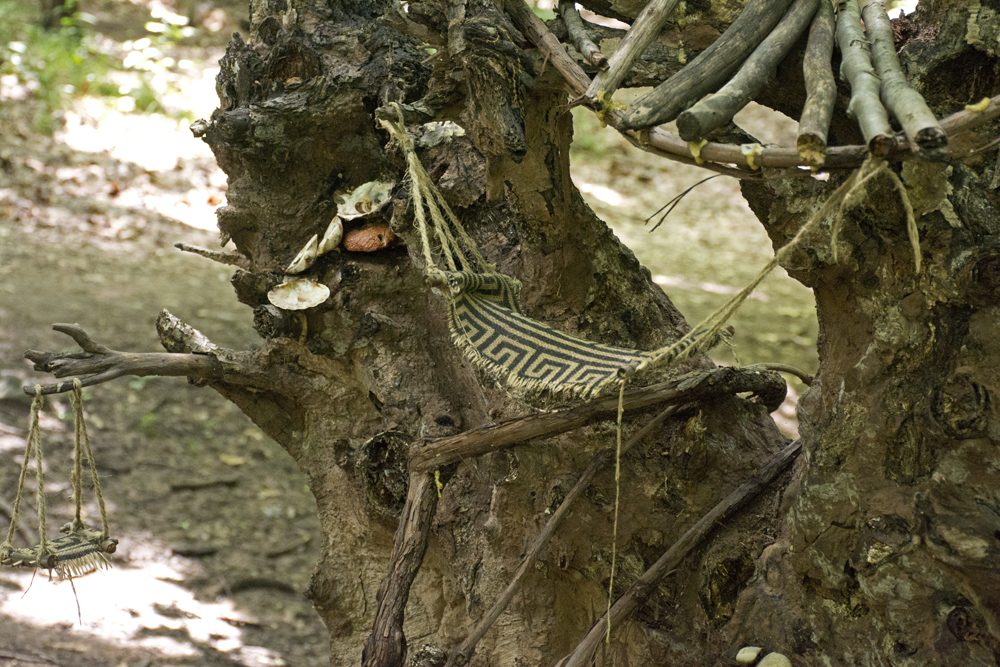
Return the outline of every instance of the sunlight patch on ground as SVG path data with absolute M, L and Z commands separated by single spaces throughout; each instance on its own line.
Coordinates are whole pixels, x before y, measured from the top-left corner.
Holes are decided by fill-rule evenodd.
M 255 623 L 255 619 L 237 609 L 231 600 L 221 598 L 214 602 L 199 601 L 180 584 L 187 574 L 186 560 L 177 557 L 161 558 L 170 548 L 139 536 L 125 536 L 122 544 L 132 544 L 130 560 L 141 567 L 117 566 L 73 580 L 81 611 L 79 617 L 72 587 L 68 581 L 49 580 L 42 570 L 33 577 L 30 571 L 5 572 L 3 578 L 20 586 L 20 592 L 0 588 L 0 611 L 15 619 L 41 628 L 60 624 L 79 634 L 88 635 L 123 646 L 141 646 L 167 656 L 188 657 L 203 655 L 196 645 L 207 646 L 230 655 L 249 667 L 266 667 L 286 664 L 279 655 L 262 647 L 244 646 L 241 627 Z
M 582 192 L 588 194 L 601 201 L 611 206 L 621 206 L 627 203 L 631 203 L 631 199 L 625 197 L 616 191 L 610 188 L 601 185 L 584 182 L 577 182 L 577 188 Z
M 675 287 L 683 289 L 695 289 L 718 294 L 737 294 L 744 288 L 708 282 L 689 280 L 681 276 L 669 276 L 658 274 L 653 276 L 653 281 L 657 284 L 661 286 Z M 770 301 L 770 296 L 757 291 L 753 291 L 748 298 L 766 302 Z
M 210 149 L 203 141 L 194 138 L 189 130 L 190 120 L 172 118 L 161 114 L 131 113 L 131 109 L 119 109 L 119 103 L 130 98 L 109 99 L 84 96 L 65 116 L 65 126 L 56 136 L 76 151 L 106 154 L 116 160 L 136 165 L 150 174 L 157 172 L 181 172 L 193 164 L 204 176 L 184 188 L 156 187 L 124 189 L 116 203 L 145 208 L 193 227 L 209 230 L 216 229 L 215 209 L 224 201 L 226 177 L 216 164 Z M 214 82 L 218 67 L 198 70 L 198 75 L 180 86 L 166 91 L 163 96 L 164 104 L 172 109 L 183 110 L 196 117 L 208 117 L 217 105 Z M 58 174 L 60 180 L 80 178 L 86 174 L 76 173 L 92 167 L 65 167 Z M 185 69 L 194 70 L 194 65 L 185 62 Z M 114 174 L 107 177 L 114 181 Z

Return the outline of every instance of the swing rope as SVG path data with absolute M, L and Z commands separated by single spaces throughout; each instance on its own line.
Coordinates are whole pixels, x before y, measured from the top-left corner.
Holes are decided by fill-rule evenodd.
M 41 567 L 55 571 L 61 579 L 71 579 L 110 565 L 106 554 L 114 553 L 119 540 L 111 538 L 105 504 L 100 486 L 89 436 L 85 423 L 82 401 L 82 384 L 74 377 L 71 398 L 74 416 L 74 461 L 71 477 L 75 507 L 75 519 L 59 529 L 64 535 L 53 540 L 47 539 L 47 507 L 44 485 L 43 457 L 39 416 L 43 400 L 41 386 L 36 384 L 29 420 L 29 427 L 24 458 L 21 467 L 11 521 L 6 538 L 0 545 L 0 564 L 17 567 Z M 36 500 L 38 515 L 39 545 L 25 549 L 14 549 L 13 536 L 20 519 L 20 508 L 23 498 L 28 465 L 34 452 L 36 461 Z M 102 532 L 90 531 L 82 519 L 82 461 L 84 455 L 88 457 L 92 480 L 100 509 L 102 524 Z

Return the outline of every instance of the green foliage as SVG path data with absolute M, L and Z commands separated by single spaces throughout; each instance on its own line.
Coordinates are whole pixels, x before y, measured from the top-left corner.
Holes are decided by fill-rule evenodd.
M 37 24 L 38 17 L 33 12 L 36 4 L 17 0 L 0 0 L 0 75 L 6 78 L 0 88 L 13 98 L 31 97 L 42 103 L 34 122 L 37 131 L 50 134 L 56 129 L 52 113 L 68 107 L 74 98 L 85 94 L 118 98 L 129 97 L 134 101 L 130 106 L 143 111 L 163 111 L 158 94 L 151 84 L 152 75 L 150 68 L 125 64 L 118 56 L 119 45 L 95 35 L 90 25 L 93 17 L 80 13 L 63 18 L 59 29 L 47 30 Z M 172 41 L 171 30 L 159 36 L 157 41 Z M 176 31 L 178 37 L 186 36 Z

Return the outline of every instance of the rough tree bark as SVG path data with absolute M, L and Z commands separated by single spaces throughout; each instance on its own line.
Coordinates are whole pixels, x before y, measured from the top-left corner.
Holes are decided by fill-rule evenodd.
M 438 120 L 455 120 L 468 135 L 420 152 L 423 162 L 491 262 L 523 281 L 527 313 L 584 338 L 651 350 L 686 332 L 687 325 L 649 275 L 582 201 L 567 172 L 571 128 L 562 81 L 490 1 L 468 2 L 440 34 L 443 53 L 431 63 L 417 41 L 380 24 L 385 2 L 297 3 L 253 1 L 250 40 L 231 42 L 217 83 L 221 104 L 202 131 L 229 178 L 228 204 L 219 211 L 219 226 L 251 264 L 233 277 L 238 297 L 254 309 L 265 305 L 267 289 L 312 234 L 321 233 L 336 210 L 335 193 L 378 178 L 402 179 L 405 165 L 374 122 L 373 111 L 388 102 L 424 102 Z M 407 494 L 406 443 L 430 435 L 446 435 L 532 411 L 527 403 L 471 367 L 453 346 L 446 326 L 444 300 L 423 284 L 417 239 L 403 192 L 391 208 L 392 226 L 407 245 L 374 253 L 325 254 L 309 274 L 335 291 L 328 303 L 306 312 L 306 337 L 270 338 L 255 355 L 256 376 L 273 378 L 254 390 L 212 382 L 296 458 L 317 498 L 327 542 L 309 593 L 331 632 L 333 664 L 357 664 L 372 622 L 378 588 L 388 570 L 394 529 Z M 406 609 L 404 632 L 413 650 L 427 643 L 448 651 L 463 638 L 503 589 L 525 550 L 597 449 L 614 443 L 608 422 L 462 463 L 447 470 L 430 542 Z M 784 442 L 760 404 L 735 397 L 721 397 L 680 413 L 623 462 L 623 505 L 615 592 L 623 591 L 694 522 L 778 450 Z M 600 473 L 529 578 L 528 585 L 477 648 L 474 664 L 548 664 L 569 653 L 607 606 L 614 490 L 611 470 Z M 699 653 L 705 615 L 674 614 L 678 601 L 710 600 L 708 615 L 728 614 L 774 519 L 778 497 L 770 493 L 741 515 L 689 565 L 697 572 L 707 566 L 708 582 L 684 574 L 662 584 L 633 621 L 615 630 L 620 649 L 655 656 L 679 637 L 687 655 Z M 434 29 L 446 27 L 449 5 L 426 3 L 409 11 Z M 649 417 L 626 417 L 626 436 Z M 710 368 L 701 357 L 682 370 Z
M 414 103 L 430 119 L 456 121 L 467 135 L 420 149 L 422 161 L 490 261 L 523 281 L 526 312 L 571 333 L 616 345 L 652 349 L 679 337 L 688 327 L 648 274 L 583 202 L 567 174 L 571 126 L 564 83 L 491 0 L 410 3 L 408 28 L 440 50 L 433 60 L 382 0 L 334 1 L 252 0 L 250 42 L 233 37 L 218 77 L 220 108 L 198 129 L 229 177 L 228 204 L 218 212 L 219 227 L 249 263 L 232 278 L 239 300 L 258 311 L 265 342 L 239 359 L 252 372 L 204 381 L 238 405 L 296 459 L 316 497 L 326 540 L 309 592 L 331 633 L 333 665 L 358 664 L 389 569 L 395 527 L 402 512 L 421 514 L 420 497 L 433 496 L 429 474 L 407 469 L 408 447 L 424 437 L 449 435 L 532 411 L 526 397 L 506 390 L 467 363 L 449 340 L 443 298 L 427 286 L 404 187 L 384 214 L 404 244 L 371 253 L 327 253 L 306 274 L 331 287 L 334 296 L 284 329 L 266 317 L 267 292 L 297 252 L 337 212 L 336 193 L 376 179 L 402 180 L 406 167 L 374 120 L 374 110 L 390 102 Z M 900 196 L 887 176 L 876 177 L 846 207 L 836 260 L 822 233 L 785 268 L 815 290 L 820 321 L 820 373 L 799 405 L 804 455 L 791 473 L 712 534 L 613 631 L 612 645 L 599 660 L 672 665 L 727 664 L 741 645 L 757 645 L 787 654 L 795 665 L 995 665 L 1000 659 L 1000 431 L 996 401 L 1000 371 L 1000 244 L 995 149 L 983 149 L 997 129 L 995 121 L 953 143 L 952 162 L 897 164 L 918 217 L 925 268 L 916 276 Z M 597 450 L 613 443 L 613 428 L 606 422 L 447 466 L 423 561 L 405 607 L 403 634 L 387 626 L 371 639 L 383 664 L 400 664 L 409 645 L 411 664 L 435 664 L 465 637 L 502 591 L 532 541 Z M 624 459 L 615 595 L 621 594 L 687 530 L 785 444 L 760 402 L 722 395 L 681 410 Z M 524 589 L 475 650 L 476 665 L 550 665 L 569 653 L 606 609 L 615 490 L 611 471 L 600 472 L 542 556 Z M 930 0 L 896 26 L 904 69 L 938 115 L 998 92 L 998 9 L 981 0 Z M 777 246 L 782 246 L 845 176 L 833 173 L 828 182 L 807 179 L 746 181 L 743 191 Z M 656 67 L 665 76 L 680 67 L 683 44 L 705 46 L 732 21 L 743 2 L 691 2 L 686 19 L 668 21 Z M 805 94 L 792 72 L 802 57 L 793 50 L 763 101 L 797 115 Z M 580 3 L 627 21 L 643 3 Z M 841 104 L 829 144 L 856 139 Z M 419 548 L 394 565 L 394 577 L 420 560 Z M 626 437 L 649 419 L 638 413 L 626 416 Z M 704 357 L 672 373 L 711 368 Z

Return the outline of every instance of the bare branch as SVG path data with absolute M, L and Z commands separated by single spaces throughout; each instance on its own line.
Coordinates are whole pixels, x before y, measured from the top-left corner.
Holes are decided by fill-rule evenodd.
M 250 267 L 250 261 L 243 255 L 237 252 L 229 252 L 212 250 L 198 246 L 190 245 L 180 242 L 174 244 L 176 248 L 182 251 L 198 255 L 219 263 L 238 267 L 248 271 Z
M 907 137 L 921 158 L 936 161 L 948 158 L 948 138 L 922 96 L 908 84 L 895 49 L 891 24 L 881 0 L 861 0 L 861 7 L 876 72 L 881 81 L 880 90 L 881 100 L 899 121 Z
M 589 664 L 594 653 L 606 635 L 609 618 L 613 626 L 621 623 L 653 591 L 659 580 L 677 568 L 683 561 L 719 523 L 735 513 L 767 487 L 801 452 L 801 441 L 796 439 L 760 468 L 755 476 L 737 488 L 705 515 L 665 552 L 663 556 L 640 577 L 632 585 L 615 603 L 608 614 L 595 624 L 565 663 L 565 667 L 583 667 Z
M 575 429 L 616 414 L 618 407 L 618 396 L 604 396 L 575 407 L 532 415 L 467 431 L 458 435 L 422 441 L 410 451 L 410 471 L 426 471 L 521 443 L 531 439 L 549 436 Z M 624 397 L 624 410 L 629 411 L 647 409 L 651 407 L 699 400 L 709 396 L 726 393 L 755 392 L 770 410 L 776 409 L 784 398 L 787 389 L 784 380 L 775 372 L 722 367 L 712 371 L 627 392 Z
M 602 69 L 606 68 L 608 59 L 601 53 L 599 48 L 592 40 L 585 29 L 583 21 L 572 0 L 560 0 L 558 9 L 568 33 L 575 47 L 583 56 L 588 63 Z M 675 2 L 677 0 L 667 0 Z
M 406 640 L 403 631 L 404 612 L 411 586 L 421 565 L 427 547 L 431 524 L 438 502 L 438 490 L 433 475 L 425 473 L 410 473 L 408 494 L 400 522 L 395 534 L 393 551 L 388 574 L 382 581 L 377 594 L 378 608 L 371 633 L 366 640 L 362 655 L 362 667 L 403 667 L 406 651 Z
M 771 33 L 766 37 L 740 67 L 731 80 L 715 93 L 701 100 L 677 116 L 677 126 L 681 138 L 687 141 L 698 141 L 714 130 L 728 122 L 763 90 L 778 65 L 805 30 L 816 12 L 819 0 L 795 0 L 791 7 Z
M 77 377 L 85 388 L 127 375 L 144 376 L 182 376 L 206 379 L 232 379 L 242 374 L 242 366 L 237 359 L 240 354 L 214 346 L 204 335 L 163 311 L 158 322 L 167 318 L 186 327 L 190 340 L 198 340 L 200 344 L 187 347 L 201 353 L 132 353 L 116 351 L 94 342 L 80 326 L 75 324 L 55 324 L 52 329 L 71 336 L 84 351 L 71 353 L 58 353 L 28 350 L 24 356 L 34 363 L 34 370 L 50 373 L 56 377 Z M 42 395 L 63 393 L 74 389 L 72 380 L 53 384 L 41 385 Z M 22 389 L 28 395 L 35 395 L 34 385 L 25 385 Z
M 645 6 L 608 62 L 607 70 L 598 74 L 590 84 L 585 94 L 592 105 L 603 107 L 626 78 L 634 63 L 661 32 L 670 14 L 677 5 L 679 0 L 654 0 Z M 560 5 L 572 5 L 571 1 L 563 0 Z M 567 28 L 573 33 L 570 25 L 567 21 Z
M 751 0 L 723 34 L 680 72 L 634 102 L 623 118 L 624 129 L 643 129 L 676 119 L 679 113 L 704 95 L 715 91 L 725 83 L 776 26 L 790 4 L 789 0 Z
M 834 43 L 835 23 L 832 0 L 820 0 L 819 8 L 813 19 L 803 61 L 803 70 L 807 96 L 800 119 L 796 145 L 799 157 L 815 170 L 823 166 L 827 149 L 827 138 L 836 99 L 836 84 L 831 65 Z
M 470 634 L 451 654 L 445 667 L 460 667 L 466 664 L 473 656 L 477 643 L 501 615 L 519 589 L 525 577 L 566 516 L 577 497 L 587 489 L 596 473 L 613 459 L 615 452 L 614 448 L 607 448 L 594 454 L 590 463 L 545 526 L 523 558 L 520 565 L 511 581 L 489 611 Z M 622 457 L 635 446 L 641 442 L 670 416 L 679 410 L 680 406 L 670 406 L 648 422 L 622 446 Z
M 895 135 L 889 124 L 888 115 L 880 100 L 879 94 L 880 82 L 871 63 L 870 53 L 863 29 L 857 0 L 842 0 L 838 10 L 836 25 L 836 35 L 842 55 L 841 75 L 849 81 L 852 93 L 848 111 L 857 121 L 871 153 L 876 156 L 885 157 L 896 145 Z
M 708 142 L 700 151 L 700 161 L 693 158 L 688 144 L 675 134 L 656 128 L 637 132 L 624 130 L 621 111 L 608 111 L 602 120 L 616 129 L 631 143 L 641 149 L 685 164 L 697 164 L 704 168 L 741 179 L 760 179 L 761 173 L 749 171 L 747 156 L 742 154 L 740 146 Z M 505 0 L 505 8 L 517 26 L 533 44 L 542 51 L 566 80 L 570 95 L 579 98 L 583 95 L 591 81 L 540 19 L 534 15 L 522 0 Z M 1000 116 L 1000 94 L 981 111 L 960 111 L 940 121 L 942 128 L 951 136 L 980 126 Z M 798 175 L 798 168 L 812 166 L 800 157 L 796 148 L 789 146 L 764 146 L 755 156 L 755 165 L 766 168 L 791 170 L 784 175 Z M 823 170 L 853 169 L 860 166 L 869 153 L 866 145 L 847 145 L 828 149 Z M 903 160 L 913 157 L 908 144 L 904 139 L 889 154 L 888 159 Z

